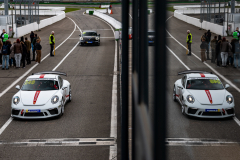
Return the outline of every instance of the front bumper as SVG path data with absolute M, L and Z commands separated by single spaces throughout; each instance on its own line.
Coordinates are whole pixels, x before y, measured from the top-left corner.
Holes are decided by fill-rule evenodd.
M 235 111 L 234 107 L 224 107 L 220 105 L 213 105 L 215 106 L 209 105 L 203 105 L 205 106 L 201 106 L 201 108 L 188 106 L 185 106 L 185 112 L 187 115 L 202 118 L 224 118 L 231 117 L 235 116 Z
M 55 117 L 60 115 L 61 113 L 61 105 L 57 106 L 47 108 L 47 107 L 41 108 L 42 106 L 30 106 L 18 107 L 16 108 L 12 107 L 11 116 L 11 117 L 15 118 L 26 119 L 41 119 Z M 41 109 L 39 109 L 40 107 Z
M 86 44 L 90 44 L 88 45 L 94 44 L 95 45 L 100 43 L 100 41 L 98 40 L 80 40 L 80 43 L 81 45 Z

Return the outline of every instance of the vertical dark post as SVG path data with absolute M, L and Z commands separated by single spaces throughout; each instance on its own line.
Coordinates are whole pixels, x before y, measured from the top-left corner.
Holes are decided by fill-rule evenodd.
M 235 0 L 231 0 L 231 13 L 235 13 Z
M 144 104 L 148 107 L 148 34 L 148 7 L 147 0 L 139 0 L 139 64 L 142 64 L 140 65 L 139 66 L 139 103 L 143 103 Z M 166 9 L 165 7 L 165 9 L 164 12 Z
M 22 26 L 22 17 L 21 10 L 22 12 L 21 7 L 21 5 L 22 1 L 20 1 L 20 7 L 19 5 L 20 13 L 20 20 L 19 18 L 21 25 L 19 26 Z
M 4 4 L 5 16 L 9 15 L 8 14 L 8 0 L 4 0 Z
M 129 155 L 128 148 L 129 150 L 128 143 L 128 80 L 129 82 L 128 75 L 128 64 L 129 59 L 128 55 L 129 51 L 129 40 L 128 36 L 129 20 L 129 0 L 126 0 L 122 1 L 122 77 L 121 75 L 122 81 L 122 117 L 121 122 L 122 126 L 121 133 L 121 159 L 123 160 L 127 160 L 129 159 Z
M 26 13 L 26 2 L 24 2 L 24 16 L 25 14 L 24 18 L 25 20 L 24 21 L 25 26 L 26 24 L 26 16 L 27 18 Z
M 166 90 L 167 82 L 166 84 L 167 70 L 167 65 L 166 42 L 166 29 L 165 31 L 166 25 L 165 21 L 166 19 L 166 0 L 155 0 L 155 30 L 156 36 L 155 34 L 156 42 L 155 46 L 154 63 L 154 109 L 153 113 L 154 113 L 153 137 L 154 159 L 157 160 L 162 160 L 167 159 L 166 156 L 165 142 L 166 132 Z
M 139 73 L 139 37 L 139 20 L 138 16 L 139 8 L 139 1 L 137 0 L 133 0 L 132 9 L 132 18 L 133 16 L 132 23 L 133 34 L 132 45 L 133 45 L 132 48 L 132 73 Z M 135 124 L 135 111 L 134 109 L 137 104 L 135 104 L 135 100 L 133 98 L 132 103 L 133 101 L 132 106 L 132 160 L 135 160 L 135 140 L 135 133 L 136 129 Z M 134 96 L 134 92 L 131 93 L 133 93 L 132 97 L 135 98 Z

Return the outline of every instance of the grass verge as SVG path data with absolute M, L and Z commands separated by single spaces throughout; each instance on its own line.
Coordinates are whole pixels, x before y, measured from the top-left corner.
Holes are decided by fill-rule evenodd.
M 175 12 L 174 11 L 176 10 L 172 7 L 174 6 L 170 7 L 167 7 L 167 11 Z
M 74 11 L 80 10 L 80 8 L 66 8 L 65 10 L 65 14 L 66 13 Z

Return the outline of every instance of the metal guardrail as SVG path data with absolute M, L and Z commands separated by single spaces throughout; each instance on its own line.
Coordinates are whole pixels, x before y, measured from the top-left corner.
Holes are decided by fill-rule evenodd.
M 133 1 L 132 8 L 133 39 L 132 54 L 132 109 L 132 154 L 130 158 L 128 143 L 128 88 L 128 69 L 129 65 L 128 60 L 129 60 L 128 53 L 129 45 L 128 41 L 129 13 L 129 0 L 126 0 L 122 2 L 122 68 L 121 72 L 122 92 L 122 109 L 121 152 L 121 159 L 126 160 L 130 159 L 137 160 L 157 160 L 166 159 L 165 145 L 166 129 L 166 73 L 167 75 L 166 68 L 167 57 L 166 50 L 166 32 L 165 30 L 166 26 L 165 22 L 166 18 L 166 0 L 155 0 L 155 19 L 154 17 L 155 25 L 155 46 L 153 67 L 154 71 L 154 85 L 153 89 L 154 101 L 153 109 L 154 117 L 152 122 L 148 110 L 148 92 L 149 94 L 148 83 L 148 40 L 147 35 L 148 21 L 147 0 L 143 0 Z

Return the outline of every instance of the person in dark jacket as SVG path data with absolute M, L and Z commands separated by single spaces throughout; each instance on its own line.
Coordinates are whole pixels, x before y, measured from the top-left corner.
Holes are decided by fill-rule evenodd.
M 200 46 L 201 50 L 201 58 L 202 62 L 206 62 L 206 59 L 205 54 L 206 50 L 208 47 L 208 45 L 206 41 L 205 42 L 205 38 L 202 38 L 202 42 Z
M 37 34 L 35 34 L 34 37 L 32 44 L 33 44 L 33 57 L 32 61 L 35 61 L 35 54 L 36 48 L 35 50 L 35 45 L 37 38 Z
M 32 30 L 30 36 L 31 44 L 33 42 L 34 36 L 34 32 Z
M 212 54 L 211 63 L 215 63 L 216 57 L 216 49 L 217 41 L 217 37 L 216 35 L 212 41 L 211 39 L 211 48 Z
M 23 37 L 21 37 L 21 42 L 20 42 L 22 46 L 22 64 L 23 64 L 22 68 L 25 68 L 25 64 L 27 52 L 27 48 L 25 44 L 24 43 Z
M 222 42 L 220 45 L 221 56 L 222 60 L 222 66 L 225 67 L 226 67 L 227 63 L 228 54 L 229 50 L 233 47 L 229 44 L 229 41 L 228 43 L 225 37 L 223 37 Z
M 16 68 L 20 69 L 20 66 L 22 54 L 23 51 L 22 46 L 20 43 L 20 41 L 18 38 L 15 44 L 14 45 L 14 49 L 13 47 L 14 51 L 15 58 L 16 64 Z
M 233 60 L 234 62 L 233 56 L 235 52 L 235 43 L 238 42 L 236 39 L 232 39 L 230 45 L 231 43 L 232 48 L 230 54 L 229 52 L 227 64 L 227 65 L 231 66 L 229 65 L 233 66 Z
M 37 55 L 36 62 L 37 63 L 39 63 L 40 65 L 41 59 L 41 52 L 42 46 L 40 44 L 40 39 L 37 39 L 37 41 L 35 45 Z
M 220 34 L 218 37 L 218 41 L 216 47 L 216 56 L 217 62 L 217 66 L 220 67 L 221 61 L 222 61 L 221 56 L 220 52 L 221 53 L 220 49 L 220 45 L 222 41 L 221 36 Z
M 10 49 L 11 45 L 10 47 L 11 44 L 9 40 L 7 40 L 4 44 L 2 48 L 2 70 L 5 70 L 5 62 L 6 64 L 6 70 L 10 69 L 9 68 L 9 61 Z
M 27 49 L 27 53 L 26 57 L 27 65 L 31 64 L 30 52 L 31 48 L 31 42 L 26 38 L 28 37 L 25 37 L 25 41 L 24 44 L 25 44 Z

